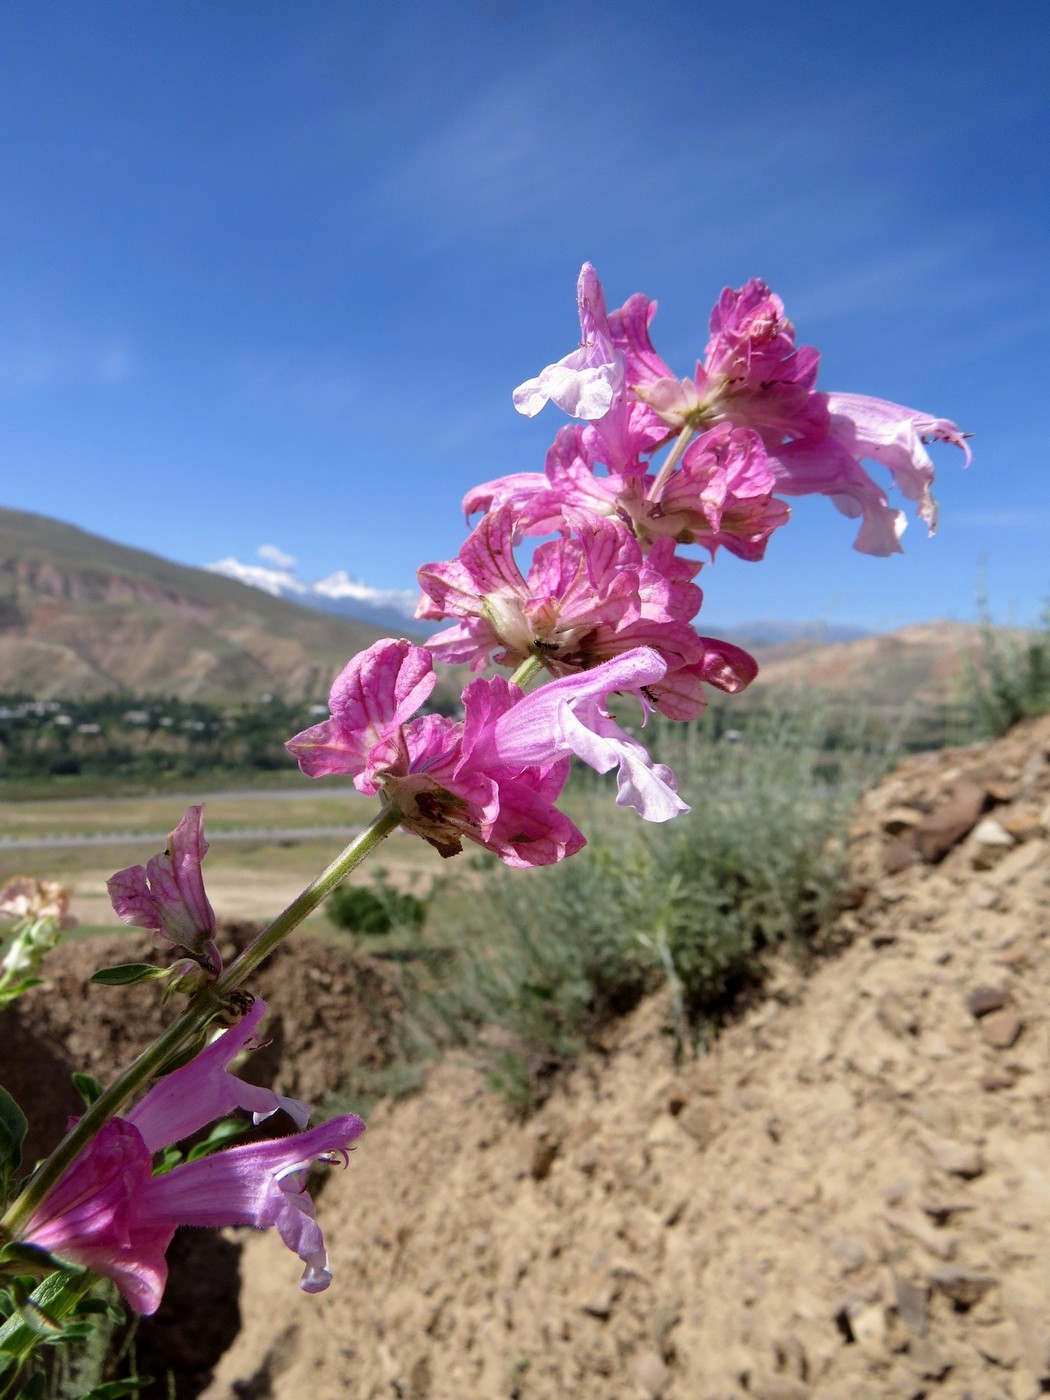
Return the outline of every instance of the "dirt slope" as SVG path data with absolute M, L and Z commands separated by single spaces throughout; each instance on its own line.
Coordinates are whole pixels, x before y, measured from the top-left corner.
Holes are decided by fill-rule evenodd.
M 852 835 L 854 890 L 840 929 L 845 948 L 805 977 L 783 966 L 766 1000 L 720 1037 L 707 1056 L 673 1070 L 662 1003 L 650 1001 L 623 1025 L 614 1052 L 587 1060 L 529 1124 L 514 1124 L 469 1062 L 446 1062 L 416 1099 L 377 1110 L 348 1170 L 329 1181 L 319 1204 L 336 1276 L 330 1292 L 310 1299 L 295 1291 L 296 1263 L 273 1236 L 251 1235 L 243 1254 L 242 1333 L 221 1362 L 207 1396 L 432 1400 L 657 1400 L 880 1400 L 884 1397 L 1021 1400 L 1050 1390 L 1050 1048 L 1045 997 L 1050 974 L 1050 717 L 986 749 L 912 760 L 867 797 Z

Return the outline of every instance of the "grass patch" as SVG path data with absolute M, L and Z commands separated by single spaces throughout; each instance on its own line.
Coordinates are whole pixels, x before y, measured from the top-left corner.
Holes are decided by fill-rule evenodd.
M 586 778 L 577 784 L 568 804 L 577 816 L 588 809 L 590 845 L 569 861 L 544 872 L 509 871 L 482 854 L 471 859 L 482 878 L 477 891 L 440 891 L 428 916 L 426 942 L 445 951 L 445 958 L 408 964 L 419 1019 L 439 1041 L 475 1044 L 485 1057 L 491 1080 L 523 1111 L 541 1099 L 553 1074 L 601 1038 L 602 1029 L 660 983 L 670 985 L 678 1051 L 710 1034 L 738 993 L 761 980 L 766 952 L 780 945 L 806 948 L 827 918 L 842 872 L 844 847 L 839 835 L 859 790 L 885 765 L 885 758 L 839 747 L 829 760 L 820 714 L 802 700 L 756 719 L 739 742 L 715 739 L 702 723 L 658 736 L 656 747 L 676 745 L 679 785 L 694 811 L 664 827 L 653 827 L 612 806 L 612 793 Z
M 981 598 L 981 648 L 979 662 L 971 667 L 967 680 L 969 720 L 977 737 L 999 737 L 1022 720 L 1050 712 L 1050 600 L 1045 604 L 1039 628 L 1026 632 L 996 627 L 991 620 L 986 601 Z

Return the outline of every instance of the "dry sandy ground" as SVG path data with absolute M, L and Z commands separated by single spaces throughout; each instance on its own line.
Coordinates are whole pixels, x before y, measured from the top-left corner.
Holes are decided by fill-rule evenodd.
M 530 1123 L 514 1123 L 467 1060 L 446 1061 L 416 1098 L 377 1110 L 348 1169 L 328 1182 L 319 1204 L 336 1278 L 328 1294 L 308 1298 L 295 1291 L 296 1263 L 272 1234 L 249 1236 L 242 1261 L 244 1326 L 205 1396 L 376 1400 L 635 1400 L 964 1400 L 1027 1400 L 1050 1389 L 1050 1036 L 1046 1006 L 1050 952 L 1050 717 L 989 748 L 913 760 L 868 796 L 853 833 L 854 892 L 839 931 L 845 947 L 805 976 L 785 964 L 770 983 L 769 996 L 720 1037 L 709 1054 L 674 1071 L 661 1001 L 650 1001 L 623 1025 L 612 1053 L 587 1059 Z

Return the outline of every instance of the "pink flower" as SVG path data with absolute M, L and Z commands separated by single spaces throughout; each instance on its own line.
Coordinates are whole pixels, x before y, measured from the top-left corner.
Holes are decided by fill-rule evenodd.
M 479 758 L 513 766 L 557 754 L 573 754 L 600 773 L 618 768 L 618 804 L 633 807 L 646 821 L 662 822 L 691 809 L 677 795 L 674 774 L 664 765 L 654 765 L 644 747 L 623 731 L 603 708 L 610 692 L 619 691 L 644 696 L 645 690 L 663 680 L 667 667 L 654 650 L 641 646 L 580 675 L 549 682 L 503 712 L 485 735 Z
M 761 559 L 770 533 L 788 520 L 788 508 L 772 494 L 827 494 L 841 512 L 863 520 L 854 548 L 880 556 L 899 551 L 904 518 L 861 464 L 872 460 L 889 468 L 895 483 L 932 531 L 937 523 L 932 491 L 933 466 L 923 444 L 936 440 L 952 443 L 970 457 L 963 432 L 953 422 L 862 395 L 822 393 L 815 388 L 820 356 L 815 347 L 795 345 L 795 331 L 779 298 L 758 278 L 738 290 L 725 288 L 710 317 L 710 339 L 693 378 L 678 378 L 655 350 L 649 335 L 657 304 L 638 294 L 601 319 L 603 343 L 624 361 L 624 390 L 614 395 L 607 413 L 581 431 L 574 441 L 590 473 L 603 462 L 609 473 L 587 484 L 578 469 L 565 472 L 565 449 L 547 463 L 548 488 L 522 474 L 480 487 L 464 502 L 468 511 L 513 502 L 532 532 L 562 528 L 554 521 L 560 505 L 584 506 L 604 514 L 623 506 L 641 534 L 659 532 L 652 506 L 684 508 L 686 516 L 707 515 L 707 527 L 687 517 L 680 542 L 699 542 L 712 549 L 722 546 L 746 559 Z M 730 490 L 719 499 L 716 481 L 700 487 L 689 479 L 689 455 L 653 500 L 646 458 L 686 427 L 700 435 L 690 452 L 705 454 L 711 431 L 729 428 L 755 433 L 770 457 L 765 469 L 774 482 L 761 488 L 750 472 L 746 491 Z M 605 309 L 594 270 L 590 302 Z M 677 511 L 663 510 L 671 521 Z
M 285 745 L 310 777 L 350 773 L 359 792 L 379 795 L 400 814 L 402 825 L 428 841 L 445 857 L 459 853 L 464 837 L 492 850 L 508 865 L 525 867 L 555 863 L 585 845 L 581 832 L 554 806 L 568 775 L 568 764 L 559 756 L 511 771 L 501 764 L 488 772 L 469 760 L 477 739 L 503 710 L 519 700 L 522 692 L 502 679 L 469 685 L 463 695 L 465 718 L 459 723 L 438 715 L 411 716 L 435 685 L 431 653 L 402 639 L 381 641 L 351 659 L 334 684 L 328 701 L 332 718 L 297 735 Z
M 793 324 L 785 317 L 783 303 L 762 281 L 753 278 L 739 291 L 725 288 L 709 319 L 710 336 L 703 361 L 697 364 L 694 379 L 678 379 L 655 351 L 648 332 L 657 305 L 637 293 L 609 317 L 613 343 L 625 353 L 627 385 L 675 432 L 687 424 L 701 432 L 722 422 L 758 430 L 770 447 L 786 438 L 822 432 L 827 426 L 827 409 L 813 394 L 820 354 L 812 347 L 796 347 Z
M 720 547 L 746 560 L 762 559 L 771 534 L 790 520 L 790 507 L 772 493 L 781 487 L 780 461 L 771 460 L 758 433 L 724 423 L 700 435 L 689 446 L 680 465 L 663 483 L 650 471 L 598 475 L 599 459 L 592 455 L 593 438 L 578 428 L 562 428 L 547 455 L 545 475 L 519 473 L 475 487 L 464 499 L 464 511 L 507 509 L 513 512 L 517 529 L 529 536 L 567 530 L 569 515 L 587 513 L 629 521 L 642 550 L 648 552 L 653 542 L 663 537 L 680 544 L 700 544 L 714 555 Z M 424 598 L 417 615 L 432 618 L 444 615 Z
M 535 416 L 549 401 L 553 401 L 572 417 L 590 420 L 602 418 L 622 391 L 624 362 L 621 354 L 612 347 L 609 336 L 604 295 L 595 270 L 589 263 L 585 263 L 578 278 L 578 302 L 581 331 L 581 347 L 542 370 L 538 376 L 523 383 L 513 391 L 513 402 L 518 411 L 529 417 Z
M 203 834 L 203 806 L 190 806 L 171 835 L 165 853 L 152 858 L 144 869 L 141 865 L 118 871 L 108 880 L 107 886 L 114 910 L 124 922 L 153 931 L 159 941 L 186 952 L 214 974 L 221 970 L 221 961 L 214 940 L 216 919 L 204 888 L 201 863 L 209 848 Z
M 746 685 L 758 670 L 752 658 L 725 643 L 699 637 L 690 622 L 700 608 L 703 593 L 691 581 L 701 565 L 676 555 L 671 536 L 685 538 L 685 507 L 672 516 L 661 515 L 659 505 L 631 495 L 641 479 L 629 477 L 619 498 L 622 514 L 635 514 L 637 535 L 644 537 L 641 522 L 653 522 L 658 532 L 646 556 L 637 539 L 621 522 L 567 507 L 562 518 L 567 535 L 539 546 L 527 575 L 523 577 L 514 555 L 516 517 L 512 506 L 497 507 L 485 515 L 454 561 L 424 566 L 419 573 L 430 617 L 457 616 L 464 620 L 432 637 L 427 646 L 442 660 L 483 669 L 490 659 L 514 667 L 530 656 L 538 658 L 554 677 L 587 671 L 623 653 L 645 646 L 654 649 L 665 663 L 665 675 L 647 691 L 651 703 L 673 718 L 696 718 L 706 706 L 705 682 L 736 690 Z
M 233 1058 L 249 1045 L 267 1007 L 257 1000 L 242 1021 L 177 1071 L 161 1080 L 125 1118 L 112 1119 L 99 1131 L 30 1218 L 22 1239 L 112 1279 L 130 1305 L 142 1315 L 159 1307 L 167 1277 L 166 1252 L 178 1225 L 274 1227 L 306 1265 L 300 1287 L 311 1292 L 326 1288 L 331 1279 L 323 1239 L 304 1187 L 305 1172 L 314 1161 L 335 1154 L 346 1158 L 347 1150 L 365 1127 L 353 1114 L 334 1119 L 316 1128 L 260 1143 L 233 1147 L 178 1166 L 159 1176 L 152 1175 L 152 1154 L 238 1106 L 250 1108 L 257 1120 L 285 1106 L 303 1124 L 307 1107 L 241 1081 L 227 1073 Z
M 433 604 L 427 615 L 460 616 L 467 621 L 432 638 L 428 644 L 435 655 L 448 662 L 470 661 L 475 669 L 483 669 L 491 654 L 500 665 L 515 666 L 536 655 L 555 676 L 573 673 L 643 643 L 674 656 L 691 649 L 695 634 L 684 624 L 700 608 L 701 590 L 679 580 L 674 591 L 676 615 L 669 611 L 670 583 L 644 557 L 636 538 L 620 522 L 567 508 L 562 515 L 566 534 L 537 548 L 527 575 L 523 576 L 514 555 L 516 521 L 513 509 L 506 506 L 487 513 L 466 542 L 456 560 L 422 566 L 418 581 Z
M 555 805 L 568 775 L 569 757 L 575 753 L 603 772 L 617 764 L 621 770 L 620 796 L 649 820 L 663 820 L 684 808 L 673 795 L 673 774 L 652 764 L 643 747 L 624 734 L 602 710 L 601 701 L 615 689 L 642 694 L 646 686 L 659 684 L 667 672 L 667 663 L 651 649 L 640 647 L 582 674 L 548 684 L 526 697 L 503 677 L 472 682 L 463 692 L 464 720 L 458 723 L 433 714 L 408 720 L 389 697 L 403 669 L 430 672 L 431 654 L 403 640 L 379 642 L 350 662 L 331 691 L 331 719 L 296 736 L 287 746 L 310 776 L 348 772 L 361 792 L 381 795 L 397 811 L 403 825 L 433 844 L 443 856 L 457 854 L 465 837 L 493 851 L 508 865 L 522 867 L 552 864 L 581 848 L 585 838 Z M 388 692 L 369 691 L 367 711 L 362 699 L 363 679 L 381 677 Z M 553 725 L 543 707 L 554 696 L 564 726 Z M 593 722 L 592 741 L 580 732 Z M 369 714 L 367 737 L 359 726 Z M 565 725 L 576 738 L 568 741 Z

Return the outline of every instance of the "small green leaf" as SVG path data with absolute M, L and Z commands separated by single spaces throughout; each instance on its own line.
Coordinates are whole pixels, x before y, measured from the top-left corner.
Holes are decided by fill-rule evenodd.
M 6 1090 L 0 1087 L 0 1169 L 6 1174 L 13 1174 L 21 1166 L 23 1144 L 28 1125 L 26 1117 L 16 1102 Z
M 0 1007 L 5 1007 L 14 1001 L 26 991 L 31 988 L 41 984 L 42 979 L 35 977 L 28 977 L 6 986 L 0 992 Z
M 93 1389 L 84 1396 L 82 1400 L 119 1400 L 123 1397 L 135 1394 L 142 1387 L 153 1384 L 153 1377 L 132 1377 L 122 1380 L 106 1383 Z
M 101 1298 L 88 1297 L 82 1300 L 75 1309 L 76 1315 L 93 1315 L 104 1316 L 118 1325 L 123 1323 L 126 1319 L 126 1312 L 121 1306 Z
M 154 1175 L 161 1175 L 180 1165 L 183 1160 L 183 1153 L 177 1146 L 168 1146 L 156 1157 L 154 1165 Z
M 91 975 L 90 982 L 97 984 L 115 986 L 128 985 L 142 981 L 166 976 L 166 969 L 159 968 L 152 964 L 140 963 L 127 963 L 99 970 Z
M 143 1377 L 130 1377 L 123 1380 L 106 1383 L 90 1392 L 83 1400 L 117 1400 L 121 1397 L 135 1393 L 141 1388 L 154 1383 L 153 1377 L 148 1376 Z
M 46 1392 L 46 1375 L 42 1372 L 38 1372 L 25 1383 L 18 1392 L 15 1400 L 45 1400 Z
M 240 1137 L 246 1132 L 249 1125 L 246 1120 L 224 1119 L 216 1123 L 209 1132 L 207 1138 L 194 1146 L 187 1154 L 186 1161 L 192 1162 L 213 1152 L 233 1139 Z
M 86 1107 L 90 1107 L 103 1092 L 103 1086 L 97 1079 L 86 1073 L 74 1071 L 71 1077 L 73 1085 Z

